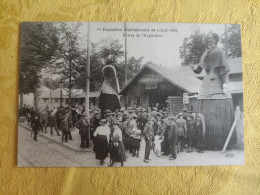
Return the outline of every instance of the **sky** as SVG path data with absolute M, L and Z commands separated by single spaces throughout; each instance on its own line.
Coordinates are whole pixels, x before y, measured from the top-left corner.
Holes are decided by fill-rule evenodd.
M 143 63 L 150 61 L 156 64 L 170 67 L 177 66 L 181 66 L 181 60 L 179 51 L 179 47 L 183 44 L 183 39 L 190 36 L 195 30 L 200 30 L 200 32 L 206 34 L 210 31 L 214 32 L 220 35 L 224 33 L 225 28 L 224 24 L 205 24 L 183 23 L 126 23 L 127 29 L 130 31 L 127 31 L 127 52 L 128 58 L 134 56 L 135 58 L 144 57 Z M 125 47 L 125 38 L 123 35 L 125 34 L 124 27 L 125 23 L 109 22 L 90 22 L 90 37 L 91 43 L 96 43 L 103 39 L 110 37 L 110 38 L 119 40 L 119 41 L 123 46 L 123 50 Z M 83 21 L 81 26 L 80 31 L 82 41 L 81 43 L 82 47 L 87 47 L 87 43 L 88 23 Z M 139 31 L 133 31 L 133 29 L 137 30 Z M 138 33 L 139 37 L 136 37 Z M 155 37 L 148 37 L 153 36 Z

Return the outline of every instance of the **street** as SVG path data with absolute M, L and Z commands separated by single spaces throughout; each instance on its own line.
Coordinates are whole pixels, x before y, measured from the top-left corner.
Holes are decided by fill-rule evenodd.
M 18 167 L 107 167 L 109 164 L 109 157 L 106 158 L 105 164 L 101 166 L 98 160 L 95 159 L 95 153 L 91 152 L 87 152 L 75 151 L 63 146 L 62 143 L 57 143 L 38 135 L 38 140 L 36 143 L 31 136 L 30 131 L 20 126 L 18 128 Z M 221 153 L 221 151 L 205 151 L 205 153 L 196 153 L 198 152 L 187 153 L 183 152 L 179 153 L 176 160 L 169 160 L 168 156 L 157 157 L 153 151 L 151 151 L 150 159 L 153 159 L 148 163 L 144 163 L 143 160 L 144 155 L 145 143 L 142 139 L 139 158 L 135 157 L 132 157 L 128 151 L 126 153 L 127 159 L 124 165 L 127 166 L 191 166 L 198 165 L 196 166 L 211 165 L 231 165 L 244 164 L 244 152 L 239 150 L 232 150 L 228 151 L 224 154 Z M 117 163 L 113 166 L 119 167 L 121 163 Z M 79 142 L 79 140 L 74 140 L 70 142 Z
M 96 166 L 98 162 L 95 159 L 95 154 L 91 152 L 86 153 L 78 152 L 69 149 L 61 145 L 51 141 L 43 137 L 38 135 L 38 140 L 36 143 L 33 139 L 30 135 L 31 135 L 30 131 L 24 128 L 19 126 L 18 129 L 18 133 L 19 137 L 18 142 L 18 166 L 21 167 L 77 167 L 92 166 Z

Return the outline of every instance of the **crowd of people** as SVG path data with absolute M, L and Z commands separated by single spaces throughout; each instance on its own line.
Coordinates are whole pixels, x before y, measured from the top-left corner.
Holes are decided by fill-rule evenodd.
M 93 150 L 96 154 L 96 158 L 102 166 L 109 153 L 110 155 L 110 166 L 113 166 L 115 162 L 120 162 L 122 167 L 126 159 L 127 150 L 133 157 L 139 158 L 140 147 L 143 139 L 145 142 L 145 147 L 144 162 L 149 164 L 150 158 L 150 152 L 153 151 L 159 158 L 162 154 L 169 156 L 169 160 L 173 160 L 177 158 L 178 153 L 185 151 L 189 153 L 195 151 L 200 152 L 204 152 L 205 144 L 205 124 L 203 115 L 189 112 L 185 109 L 180 113 L 171 114 L 164 108 L 160 110 L 156 107 L 147 109 L 135 107 L 123 108 L 114 112 L 106 110 L 101 114 L 101 109 L 90 110 L 89 114 L 85 113 L 84 108 L 80 114 L 76 107 L 63 107 L 55 109 L 51 109 L 48 107 L 35 111 L 35 109 L 24 106 L 22 114 L 26 117 L 28 123 L 32 128 L 33 139 L 37 142 L 37 132 L 48 133 L 47 127 L 50 127 L 50 132 L 52 136 L 54 128 L 58 136 L 60 136 L 59 130 L 62 132 L 61 142 L 67 142 L 72 139 L 71 130 L 77 128 L 81 138 L 80 148 L 90 148 L 94 144 Z

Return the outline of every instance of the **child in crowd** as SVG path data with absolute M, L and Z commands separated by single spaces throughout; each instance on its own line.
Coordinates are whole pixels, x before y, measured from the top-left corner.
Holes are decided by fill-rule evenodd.
M 161 155 L 161 143 L 163 142 L 164 138 L 164 137 L 161 133 L 161 136 L 158 132 L 154 138 L 154 151 L 159 158 Z

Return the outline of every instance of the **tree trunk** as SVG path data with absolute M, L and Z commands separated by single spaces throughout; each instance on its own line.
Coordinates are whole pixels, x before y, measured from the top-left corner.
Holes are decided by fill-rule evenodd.
M 35 110 L 38 109 L 38 93 L 37 84 L 35 84 L 34 87 L 34 104 Z
M 19 108 L 21 109 L 23 105 L 23 93 L 21 91 L 20 96 L 20 103 Z

